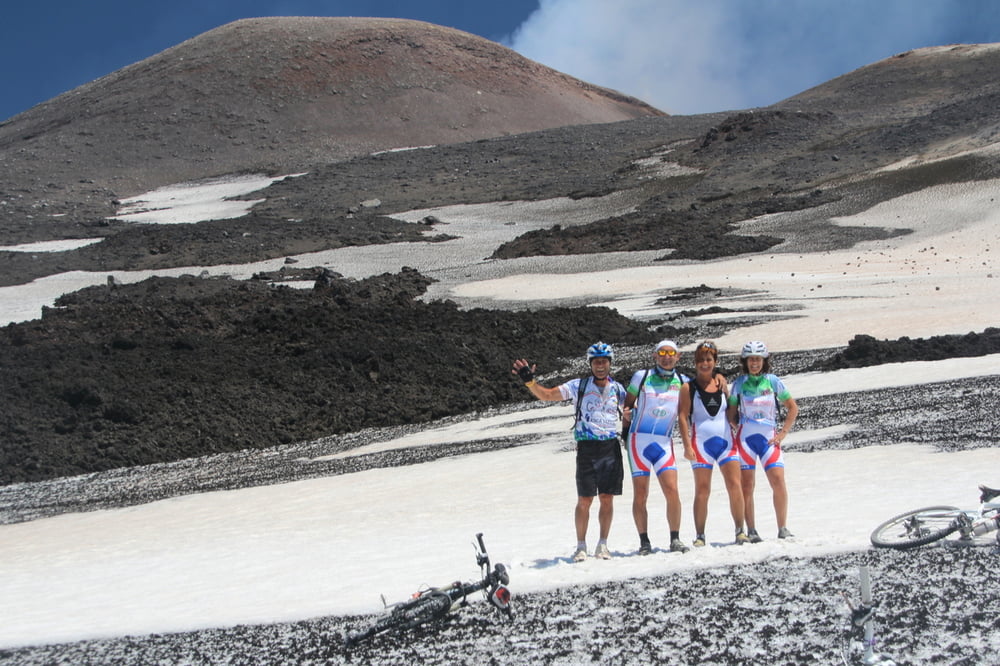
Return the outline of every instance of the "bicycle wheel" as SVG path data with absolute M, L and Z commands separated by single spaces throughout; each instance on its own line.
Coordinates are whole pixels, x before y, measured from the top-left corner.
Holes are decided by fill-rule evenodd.
M 399 629 L 408 629 L 445 617 L 453 604 L 451 598 L 447 593 L 439 591 L 432 591 L 424 594 L 417 598 L 394 609 L 393 616 L 399 618 Z
M 949 506 L 933 506 L 907 512 L 899 515 L 879 525 L 872 533 L 870 539 L 873 546 L 903 550 L 918 547 L 942 539 L 958 529 L 956 518 L 964 513 L 960 508 Z
M 388 632 L 404 631 L 446 616 L 451 607 L 452 601 L 447 593 L 438 591 L 426 593 L 415 599 L 395 605 L 389 614 L 382 616 L 373 625 L 361 632 L 349 632 L 345 637 L 345 647 L 349 649 L 381 633 Z

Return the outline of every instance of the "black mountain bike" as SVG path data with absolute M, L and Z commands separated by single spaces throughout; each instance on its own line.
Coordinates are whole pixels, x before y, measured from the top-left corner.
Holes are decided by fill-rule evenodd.
M 937 541 L 957 532 L 958 542 L 974 543 L 975 537 L 1000 529 L 1000 490 L 980 486 L 980 510 L 965 510 L 950 506 L 934 506 L 903 513 L 879 525 L 871 534 L 871 541 L 874 546 L 904 550 L 917 547 Z M 1000 543 L 1000 533 L 996 536 Z
M 507 587 L 509 576 L 506 567 L 499 563 L 491 567 L 490 559 L 485 547 L 482 532 L 476 535 L 478 544 L 475 556 L 483 577 L 474 583 L 457 581 L 447 586 L 430 588 L 415 593 L 410 600 L 386 606 L 386 612 L 373 625 L 362 631 L 348 633 L 345 639 L 345 647 L 350 648 L 380 633 L 405 631 L 419 626 L 443 620 L 463 607 L 468 606 L 468 596 L 481 591 L 497 612 L 512 620 L 513 616 L 510 604 L 511 594 Z

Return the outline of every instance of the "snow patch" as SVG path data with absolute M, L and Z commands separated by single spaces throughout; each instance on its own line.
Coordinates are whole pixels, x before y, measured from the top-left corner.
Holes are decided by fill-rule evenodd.
M 101 242 L 104 238 L 89 238 L 85 239 L 70 239 L 45 241 L 6 246 L 0 246 L 0 252 L 48 253 L 70 251 Z
M 249 200 L 233 200 L 238 197 L 263 189 L 276 182 L 303 174 L 293 174 L 277 177 L 271 177 L 260 175 L 232 176 L 193 182 L 182 183 L 159 188 L 150 192 L 121 200 L 122 205 L 113 219 L 131 222 L 153 224 L 190 224 L 208 220 L 237 218 L 246 215 L 256 203 L 261 203 L 265 199 Z

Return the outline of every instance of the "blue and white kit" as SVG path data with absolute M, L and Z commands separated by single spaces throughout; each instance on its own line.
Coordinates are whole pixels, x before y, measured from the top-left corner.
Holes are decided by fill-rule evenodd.
M 791 394 L 780 379 L 775 374 L 743 375 L 735 380 L 729 400 L 729 404 L 739 406 L 739 424 L 737 440 L 743 470 L 755 470 L 758 460 L 766 470 L 776 466 L 784 467 L 783 453 L 780 447 L 770 444 L 775 435 L 777 426 L 778 404 L 791 398 Z
M 720 465 L 739 459 L 737 448 L 734 442 L 726 413 L 727 400 L 725 393 L 721 390 L 711 392 L 698 389 L 694 379 L 688 384 L 691 396 L 690 436 L 695 453 L 695 460 L 691 462 L 692 468 L 712 468 L 714 463 Z
M 658 367 L 648 370 L 640 370 L 633 375 L 627 391 L 636 397 L 636 402 L 632 410 L 632 420 L 627 439 L 628 458 L 632 477 L 657 475 L 667 470 L 676 470 L 676 461 L 673 446 L 672 433 L 676 422 L 681 385 L 689 379 L 673 370 L 668 372 Z

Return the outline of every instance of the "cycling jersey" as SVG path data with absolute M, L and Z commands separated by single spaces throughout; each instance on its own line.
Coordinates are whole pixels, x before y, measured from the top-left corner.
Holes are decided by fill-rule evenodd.
M 674 371 L 665 372 L 658 367 L 648 370 L 641 370 L 634 374 L 627 389 L 636 399 L 632 412 L 632 419 L 627 439 L 629 460 L 632 476 L 647 476 L 654 472 L 658 475 L 665 470 L 676 470 L 672 434 L 677 415 L 680 388 L 688 378 Z
M 579 411 L 580 417 L 574 425 L 574 438 L 579 441 L 584 440 L 601 440 L 616 439 L 620 431 L 621 408 L 624 404 L 625 390 L 620 383 L 609 377 L 606 385 L 602 388 L 596 385 L 592 377 L 569 380 L 558 387 L 563 400 L 572 400 L 575 407 L 579 394 L 580 382 L 587 381 Z
M 777 411 L 778 403 L 788 400 L 791 396 L 788 390 L 780 379 L 775 374 L 764 374 L 760 375 L 742 375 L 736 379 L 732 387 L 729 399 L 729 405 L 739 405 L 740 424 L 752 423 L 762 426 L 769 426 L 773 429 L 777 427 Z

